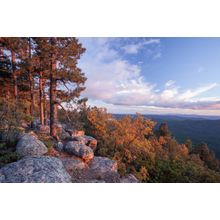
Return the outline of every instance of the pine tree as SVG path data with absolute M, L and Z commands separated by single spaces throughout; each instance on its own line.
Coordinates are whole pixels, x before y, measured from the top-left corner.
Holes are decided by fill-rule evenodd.
M 10 59 L 6 55 L 4 52 L 4 43 L 2 37 L 0 40 L 0 82 L 1 88 L 0 92 L 1 96 L 7 98 L 5 99 L 9 99 L 10 91 L 12 83 L 11 65 Z
M 51 46 L 50 65 L 50 135 L 54 137 L 58 136 L 57 135 L 57 128 L 58 118 L 56 98 L 57 88 L 56 72 L 57 68 L 56 66 L 57 64 L 57 53 L 58 53 L 56 45 L 56 38 L 51 38 L 50 41 Z
M 18 97 L 18 88 L 17 79 L 18 75 L 16 59 L 17 53 L 19 48 L 19 44 L 20 38 L 2 38 L 3 43 L 4 47 L 4 49 L 8 51 L 10 55 L 11 67 L 11 71 L 13 82 L 13 92 L 14 98 L 16 101 L 17 103 Z
M 18 83 L 20 95 L 20 99 L 25 100 L 23 101 L 27 100 L 27 104 L 30 106 L 27 109 L 29 108 L 29 114 L 32 119 L 34 118 L 34 106 L 35 98 L 34 96 L 35 92 L 34 90 L 35 78 L 37 74 L 36 71 L 36 65 L 32 56 L 33 52 L 32 48 L 33 44 L 32 39 L 28 37 L 29 38 L 20 38 L 19 44 L 18 59 L 18 66 L 19 70 Z M 33 123 L 31 121 L 31 127 L 33 127 Z
M 49 86 L 50 108 L 50 132 L 51 136 L 56 137 L 57 135 L 58 113 L 57 111 L 59 106 L 64 109 L 63 103 L 76 102 L 76 99 L 79 98 L 80 94 L 84 89 L 83 85 L 86 79 L 84 75 L 81 71 L 77 66 L 77 61 L 85 50 L 80 43 L 79 44 L 77 39 L 73 38 L 36 38 L 37 45 L 36 49 L 42 57 L 41 63 L 44 70 L 44 74 L 49 80 Z

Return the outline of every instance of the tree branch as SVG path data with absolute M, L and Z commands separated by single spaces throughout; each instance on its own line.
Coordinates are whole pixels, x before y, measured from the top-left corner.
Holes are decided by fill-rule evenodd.
M 65 109 L 61 104 L 62 103 L 57 102 L 58 105 L 64 110 L 66 115 L 69 122 L 71 122 L 71 119 L 70 119 L 68 114 L 67 113 Z

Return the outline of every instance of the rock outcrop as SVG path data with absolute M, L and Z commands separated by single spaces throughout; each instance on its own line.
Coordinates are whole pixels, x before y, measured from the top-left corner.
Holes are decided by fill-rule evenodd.
M 16 146 L 16 152 L 23 157 L 21 160 L 7 165 L 0 169 L 0 182 L 9 182 L 20 183 L 24 182 L 43 183 L 69 182 L 88 183 L 136 183 L 139 181 L 131 174 L 121 177 L 117 171 L 117 162 L 106 157 L 94 156 L 94 151 L 97 145 L 97 140 L 90 136 L 85 135 L 83 131 L 72 131 L 68 133 L 60 126 L 61 135 L 63 136 L 49 151 L 43 142 L 39 140 L 35 132 L 30 132 L 21 136 Z M 47 133 L 47 130 L 38 129 L 38 134 Z M 51 156 L 44 156 L 46 153 Z
M 89 172 L 93 179 L 100 180 L 102 180 L 106 182 L 118 182 L 119 178 L 119 174 L 117 172 L 117 162 L 105 157 L 94 157 L 89 166 L 88 172 Z
M 82 160 L 75 158 L 72 157 L 68 158 L 61 158 L 61 160 L 64 166 L 67 171 L 67 172 L 71 174 L 73 172 L 79 170 L 77 171 L 82 170 L 88 168 L 88 165 L 84 162 Z
M 120 183 L 138 183 L 139 182 L 137 178 L 132 174 L 129 174 L 125 176 L 120 179 Z
M 7 165 L 0 169 L 0 182 L 5 183 L 67 183 L 71 182 L 71 178 L 64 168 L 63 163 L 58 159 L 54 157 L 45 156 L 41 156 L 39 157 L 26 157 L 16 162 Z
M 94 138 L 90 136 L 84 135 L 82 136 L 78 136 L 74 137 L 75 139 L 76 140 L 81 142 L 93 149 L 93 151 L 96 149 L 97 145 L 97 140 Z
M 64 146 L 62 142 L 60 142 L 60 141 L 56 143 L 54 147 L 55 147 L 56 150 L 60 151 L 60 152 L 64 150 Z
M 35 136 L 31 134 L 25 134 L 24 137 L 23 135 L 17 144 L 16 147 L 16 152 L 21 156 L 40 156 L 46 154 L 48 150 L 44 143 L 41 141 Z
M 82 172 L 75 173 L 74 176 L 74 181 L 78 182 L 93 183 L 105 183 L 103 182 L 110 183 L 115 183 L 120 182 L 120 177 L 117 171 L 117 164 L 116 162 L 105 157 L 94 157 L 92 161 L 87 165 L 90 166 L 86 169 L 80 171 Z
M 98 174 L 102 174 L 108 172 L 117 172 L 117 162 L 114 161 L 106 157 L 93 157 L 95 158 L 91 161 L 90 166 L 90 170 L 92 170 L 96 172 Z
M 68 141 L 64 147 L 64 151 L 65 151 L 70 154 L 74 155 L 81 158 L 87 162 L 93 159 L 94 155 L 93 150 L 89 147 L 79 141 L 69 141 L 69 143 Z
M 70 137 L 70 134 L 63 129 L 62 130 L 60 136 L 61 139 L 64 140 Z

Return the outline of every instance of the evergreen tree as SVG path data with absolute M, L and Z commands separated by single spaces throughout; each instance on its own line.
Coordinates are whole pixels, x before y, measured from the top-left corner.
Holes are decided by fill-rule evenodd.
M 49 82 L 49 89 L 50 111 L 50 132 L 51 136 L 56 137 L 57 135 L 58 113 L 57 111 L 58 107 L 64 108 L 63 103 L 77 102 L 76 101 L 79 97 L 81 92 L 85 89 L 83 85 L 86 79 L 84 75 L 81 70 L 77 66 L 77 61 L 85 50 L 76 38 L 70 38 L 40 38 L 34 39 L 36 43 L 36 49 L 37 53 L 40 57 L 41 74 L 40 79 L 44 74 Z M 44 82 L 40 81 L 40 90 L 42 89 L 41 84 Z

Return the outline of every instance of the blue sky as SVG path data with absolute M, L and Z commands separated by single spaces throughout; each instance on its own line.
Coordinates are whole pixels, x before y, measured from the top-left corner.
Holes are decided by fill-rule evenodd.
M 220 38 L 79 38 L 80 41 L 86 49 L 85 53 L 79 61 L 79 65 L 85 73 L 88 79 L 86 83 L 86 90 L 82 95 L 89 98 L 89 105 L 93 106 L 106 107 L 110 113 L 132 113 L 139 112 L 145 114 L 190 114 L 213 115 L 220 115 Z

